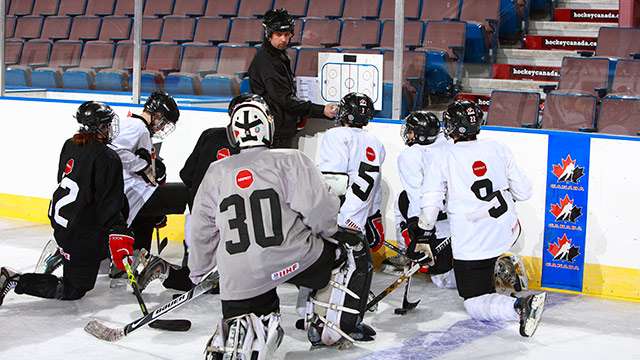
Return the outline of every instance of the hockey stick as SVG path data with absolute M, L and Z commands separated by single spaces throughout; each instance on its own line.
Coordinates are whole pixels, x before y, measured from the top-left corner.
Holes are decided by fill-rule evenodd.
M 85 326 L 84 330 L 95 337 L 99 339 L 111 342 L 118 341 L 132 332 L 185 304 L 197 297 L 205 293 L 215 286 L 219 281 L 219 275 L 215 267 L 193 288 L 189 291 L 174 299 L 160 306 L 150 313 L 132 322 L 121 328 L 110 328 L 96 320 L 92 320 Z
M 159 229 L 158 227 L 155 228 L 156 236 L 156 241 L 157 245 L 158 255 L 162 254 L 161 253 L 167 245 L 168 244 L 168 240 L 167 237 L 164 237 L 161 242 L 160 238 Z
M 405 290 L 403 296 L 403 303 L 401 308 L 396 308 L 394 311 L 395 314 L 402 315 L 406 314 L 408 310 L 411 310 L 417 307 L 421 300 L 420 298 L 415 302 L 410 302 L 408 299 L 408 294 L 410 289 L 411 283 L 411 278 L 408 278 L 405 286 Z M 393 244 L 385 240 L 385 245 L 393 250 L 399 254 L 406 257 L 405 252 L 401 249 Z
M 159 329 L 170 331 L 188 331 L 191 327 L 191 321 L 184 319 L 167 320 L 159 319 L 149 323 L 149 327 Z M 128 260 L 127 258 L 122 261 L 127 272 L 128 278 L 143 315 L 148 315 L 149 313 L 140 292 L 135 275 L 134 275 Z
M 400 286 L 404 282 L 408 280 L 412 275 L 420 269 L 420 264 L 414 263 L 410 268 L 404 271 L 402 275 L 375 297 L 368 303 L 366 308 L 369 309 L 377 304 L 388 295 Z

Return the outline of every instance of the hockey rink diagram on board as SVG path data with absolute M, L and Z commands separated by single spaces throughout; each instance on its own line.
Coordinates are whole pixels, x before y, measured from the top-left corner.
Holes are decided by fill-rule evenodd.
M 334 53 L 318 53 L 318 74 L 321 100 L 330 103 L 338 103 L 344 95 L 353 92 L 358 92 L 363 93 L 370 97 L 374 103 L 374 109 L 378 110 L 382 110 L 382 82 L 383 56 L 376 54 L 356 54 Z

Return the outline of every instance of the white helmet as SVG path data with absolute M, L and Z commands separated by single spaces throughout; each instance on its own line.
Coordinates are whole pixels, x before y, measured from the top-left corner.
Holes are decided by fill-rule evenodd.
M 274 121 L 268 106 L 261 96 L 252 94 L 250 95 L 245 94 L 238 96 L 231 101 L 229 111 L 231 115 L 230 123 L 227 127 L 227 134 L 231 145 L 235 147 L 245 148 L 261 146 L 271 147 L 275 129 Z

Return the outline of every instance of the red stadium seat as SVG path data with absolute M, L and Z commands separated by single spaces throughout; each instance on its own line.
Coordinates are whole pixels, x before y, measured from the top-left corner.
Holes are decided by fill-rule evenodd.
M 174 0 L 146 0 L 143 15 L 146 16 L 164 16 L 172 14 L 174 5 Z
M 129 39 L 132 32 L 132 25 L 133 21 L 131 18 L 124 16 L 108 16 L 103 18 L 99 39 L 105 41 L 116 41 Z
M 578 131 L 581 129 L 593 129 L 596 111 L 597 98 L 591 94 L 559 93 L 553 92 L 548 94 L 545 100 L 542 127 L 546 129 L 555 129 L 573 131 Z
M 321 17 L 338 18 L 342 16 L 343 6 L 343 0 L 309 0 L 309 4 L 307 14 L 308 17 Z
M 340 47 L 347 48 L 369 48 L 379 46 L 380 22 L 376 20 L 347 19 L 343 21 L 342 33 L 340 41 Z
M 135 8 L 134 7 L 135 5 L 134 0 L 117 0 L 116 5 L 114 12 L 115 17 L 116 16 L 133 16 Z
M 182 42 L 193 41 L 196 19 L 192 18 L 180 16 L 168 16 L 164 18 L 164 24 L 162 32 L 161 41 L 166 42 Z
M 276 9 L 285 8 L 291 16 L 296 17 L 305 17 L 307 10 L 308 0 L 275 0 L 273 8 Z
M 365 1 L 359 0 L 345 0 L 344 3 L 343 18 L 358 18 L 373 19 L 377 19 L 379 14 L 380 8 L 380 0 L 369 0 Z
M 89 41 L 85 43 L 79 67 L 81 68 L 98 70 L 112 67 L 115 47 L 114 43 L 107 41 Z
M 88 0 L 86 11 L 86 16 L 109 16 L 114 14 L 116 0 Z
M 5 19 L 5 38 L 13 38 L 15 34 L 16 22 L 16 17 L 14 16 L 6 16 Z
M 598 119 L 598 131 L 603 133 L 633 136 L 637 136 L 640 129 L 640 98 L 636 97 L 625 97 L 621 98 L 615 97 L 607 97 L 601 101 Z
M 404 35 L 403 43 L 405 47 L 414 48 L 422 46 L 423 28 L 423 22 L 417 21 L 405 20 L 404 27 Z M 392 49 L 394 45 L 394 20 L 386 20 L 382 26 L 382 34 L 380 43 L 380 47 Z
M 617 63 L 615 74 L 610 94 L 618 96 L 631 96 L 640 97 L 640 82 L 637 80 L 640 79 L 640 60 L 624 60 L 620 59 Z
M 17 38 L 28 40 L 29 39 L 36 39 L 40 37 L 42 28 L 43 21 L 43 17 L 37 16 L 25 16 L 17 19 L 16 24 L 14 36 Z
M 537 126 L 538 122 L 540 99 L 540 94 L 537 92 L 522 92 L 494 90 L 491 95 L 491 101 L 487 117 L 487 125 L 497 126 L 520 127 L 524 124 L 533 124 Z
M 228 75 L 236 75 L 248 71 L 249 66 L 255 54 L 257 49 L 253 47 L 222 47 L 220 50 L 220 56 L 217 70 L 217 74 Z
M 9 7 L 8 15 L 21 16 L 30 15 L 34 6 L 34 0 L 16 0 L 18 1 L 13 1 Z
M 46 40 L 53 40 L 68 39 L 70 33 L 71 25 L 71 17 L 65 16 L 50 16 L 45 18 L 43 27 L 42 32 L 40 38 Z
M 58 14 L 59 0 L 36 0 L 33 9 L 31 13 L 32 15 L 41 16 L 50 16 Z M 16 0 L 21 1 L 23 0 Z
M 98 39 L 100 32 L 100 28 L 102 20 L 100 17 L 94 16 L 78 16 L 73 19 L 73 22 L 69 36 L 69 40 L 94 40 Z
M 274 0 L 240 0 L 240 6 L 238 12 L 238 17 L 260 17 L 264 15 L 269 9 L 270 11 L 273 1 Z
M 61 0 L 58 15 L 62 16 L 67 15 L 74 16 L 78 15 L 82 15 L 85 13 L 87 2 L 86 0 Z
M 207 17 L 201 17 L 198 21 L 193 41 L 197 43 L 202 43 L 206 44 L 210 43 L 215 44 L 223 43 L 228 41 L 229 37 L 230 19 Z
M 599 30 L 597 46 L 595 53 L 596 56 L 607 57 L 628 58 L 636 54 L 640 54 L 640 28 L 601 27 Z
M 332 47 L 338 45 L 340 42 L 340 34 L 341 24 L 339 20 L 319 19 L 306 19 L 304 23 L 304 29 L 301 42 L 302 46 L 319 47 Z
M 318 52 L 337 52 L 337 50 L 335 49 L 299 48 L 297 59 L 297 64 L 295 70 L 295 76 L 307 76 L 316 77 L 318 74 Z
M 404 0 L 404 14 L 406 19 L 418 19 L 420 15 L 420 0 Z M 382 20 L 395 20 L 395 0 L 382 0 L 380 14 L 379 18 Z
M 174 15 L 183 16 L 202 16 L 205 14 L 206 0 L 176 0 L 173 12 Z
M 210 17 L 233 17 L 238 15 L 239 0 L 208 0 L 207 7 L 205 12 L 205 16 Z
M 460 4 L 460 0 L 423 0 L 423 5 L 420 18 L 422 20 L 431 20 L 454 19 L 459 19 Z
M 23 42 L 16 40 L 10 40 L 5 42 L 5 65 L 7 66 L 16 65 L 20 63 L 21 54 L 22 52 Z
M 253 18 L 237 18 L 232 20 L 228 42 L 232 44 L 242 44 L 244 43 L 253 44 L 262 43 L 264 36 L 264 30 L 261 20 Z
M 562 66 L 560 72 L 560 78 L 557 91 L 569 92 L 597 95 L 597 89 L 607 89 L 609 76 L 609 60 L 605 58 L 592 58 L 570 57 L 565 57 L 562 62 Z

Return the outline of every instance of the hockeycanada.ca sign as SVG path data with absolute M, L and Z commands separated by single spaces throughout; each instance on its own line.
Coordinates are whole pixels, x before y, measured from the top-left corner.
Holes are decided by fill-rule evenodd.
M 545 228 L 543 246 L 542 286 L 546 287 L 577 291 L 582 291 L 584 260 L 584 253 L 586 234 L 588 194 L 588 169 L 590 149 L 590 137 L 579 134 L 552 132 L 549 137 L 547 166 L 548 170 L 547 178 Z
M 524 38 L 524 44 L 526 49 L 549 50 L 557 49 L 566 50 L 576 50 L 595 51 L 597 44 L 597 38 L 589 37 L 554 36 L 529 35 Z
M 493 70 L 494 78 L 499 79 L 524 80 L 547 81 L 557 81 L 560 75 L 558 67 L 536 66 L 530 65 L 493 64 Z
M 618 23 L 619 19 L 619 11 L 612 9 L 555 9 L 554 14 L 554 21 L 573 22 L 581 22 L 604 23 Z

